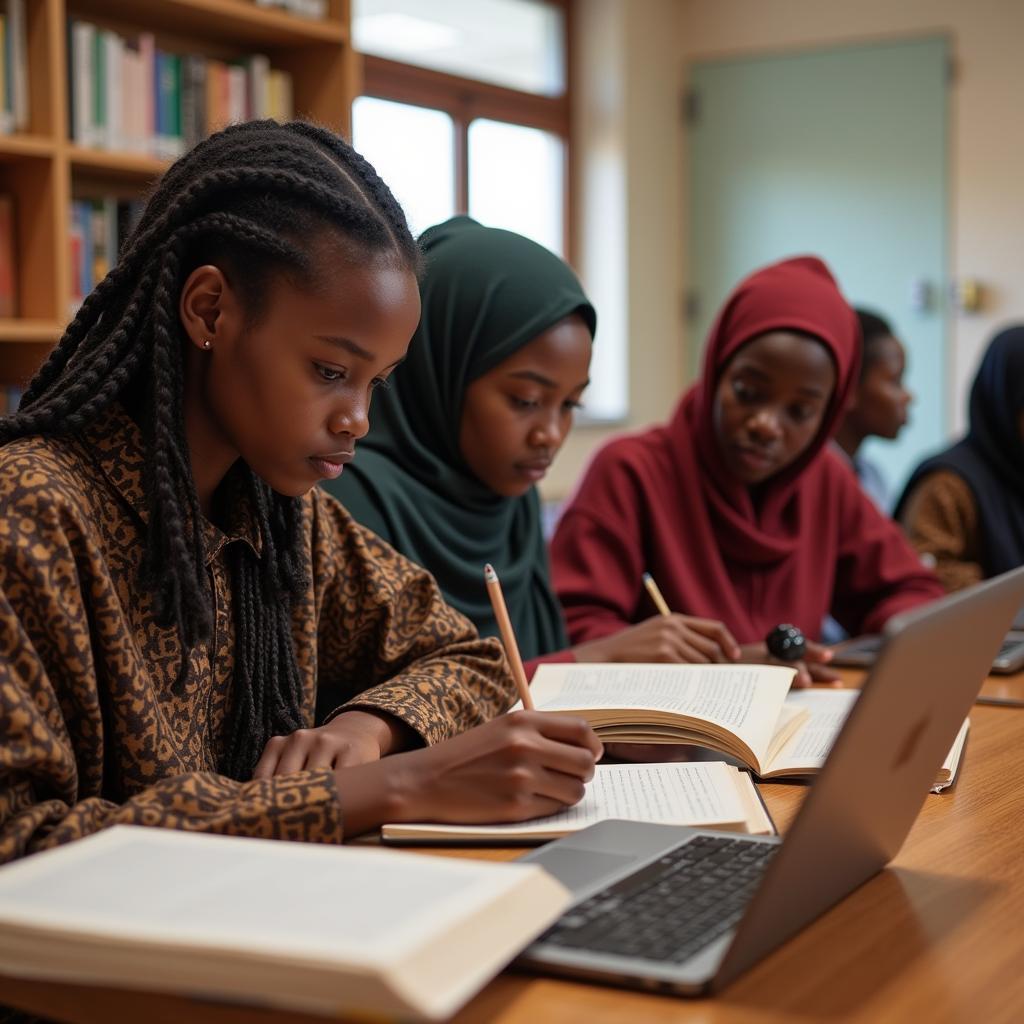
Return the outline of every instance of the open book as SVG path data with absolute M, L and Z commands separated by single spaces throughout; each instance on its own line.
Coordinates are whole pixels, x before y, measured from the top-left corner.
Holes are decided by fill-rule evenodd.
M 381 836 L 384 841 L 406 842 L 481 843 L 517 844 L 546 842 L 611 818 L 760 834 L 774 834 L 774 827 L 748 774 L 719 760 L 706 762 L 598 765 L 581 803 L 553 815 L 518 823 L 493 825 L 391 824 L 383 826 Z
M 573 713 L 587 720 L 604 742 L 694 744 L 728 754 L 764 779 L 813 775 L 820 769 L 860 691 L 854 690 L 811 689 L 789 692 L 795 670 L 777 666 L 749 665 L 559 664 L 541 664 L 530 687 L 537 710 Z M 966 731 L 966 722 L 941 774 L 935 785 L 948 784 L 954 774 Z
M 214 836 L 168 830 L 120 826 L 0 868 L 0 973 L 195 995 L 338 1016 L 441 1020 L 450 1016 L 560 914 L 570 901 L 568 892 L 540 867 L 410 855 L 393 851 Z

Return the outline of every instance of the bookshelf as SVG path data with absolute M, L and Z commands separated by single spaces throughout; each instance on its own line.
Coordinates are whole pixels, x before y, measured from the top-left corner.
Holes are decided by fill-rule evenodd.
M 74 285 L 71 237 L 73 200 L 108 195 L 123 199 L 140 198 L 171 161 L 147 153 L 91 148 L 70 138 L 68 19 L 76 19 L 125 36 L 151 32 L 158 47 L 171 52 L 197 54 L 225 63 L 256 53 L 268 56 L 271 66 L 291 75 L 294 114 L 313 118 L 347 134 L 357 72 L 348 41 L 351 0 L 327 0 L 327 15 L 321 19 L 306 18 L 275 7 L 257 6 L 256 0 L 24 0 L 28 95 L 28 131 L 0 135 L 0 192 L 13 196 L 16 317 L 0 320 L 0 386 L 24 384 L 59 338 L 69 318 Z

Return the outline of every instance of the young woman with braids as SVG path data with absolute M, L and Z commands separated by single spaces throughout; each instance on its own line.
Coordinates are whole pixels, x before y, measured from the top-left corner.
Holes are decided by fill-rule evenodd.
M 339 475 L 366 429 L 370 394 L 403 358 L 418 318 L 417 251 L 400 208 L 370 166 L 340 139 L 310 124 L 258 122 L 227 129 L 197 146 L 165 174 L 115 267 L 87 300 L 28 389 L 18 413 L 0 423 L 0 861 L 16 858 L 119 822 L 333 843 L 390 819 L 497 821 L 532 817 L 578 801 L 601 748 L 591 731 L 576 719 L 530 713 L 493 718 L 512 703 L 512 689 L 500 648 L 444 603 L 433 579 L 360 527 L 315 482 Z

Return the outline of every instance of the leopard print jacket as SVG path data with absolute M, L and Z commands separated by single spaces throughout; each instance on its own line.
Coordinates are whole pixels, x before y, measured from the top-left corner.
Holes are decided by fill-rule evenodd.
M 344 837 L 335 778 L 330 770 L 303 771 L 266 780 L 240 782 L 218 775 L 233 671 L 233 614 L 226 550 L 232 544 L 259 544 L 241 501 L 223 532 L 206 522 L 207 568 L 215 606 L 213 638 L 192 653 L 183 691 L 173 686 L 182 653 L 176 630 L 156 625 L 150 597 L 137 584 L 147 514 L 140 483 L 145 455 L 138 429 L 124 411 L 117 408 L 79 437 L 21 439 L 0 448 L 0 862 L 69 841 L 109 825 L 127 823 L 230 834 L 337 843 Z M 304 498 L 304 549 L 310 586 L 293 611 L 295 651 L 304 685 L 306 726 L 325 720 L 342 707 L 382 710 L 398 717 L 430 744 L 497 716 L 514 702 L 514 685 L 497 641 L 480 639 L 469 621 L 445 604 L 432 577 L 353 521 L 336 500 L 317 487 Z

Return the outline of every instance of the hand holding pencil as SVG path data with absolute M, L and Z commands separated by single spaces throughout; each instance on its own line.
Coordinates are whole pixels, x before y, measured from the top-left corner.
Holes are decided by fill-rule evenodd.
M 582 643 L 573 648 L 577 661 L 585 662 L 719 663 L 737 661 L 741 655 L 739 646 L 726 626 L 718 621 L 680 614 L 672 611 L 651 574 L 645 571 L 640 579 L 657 613 L 608 636 Z

